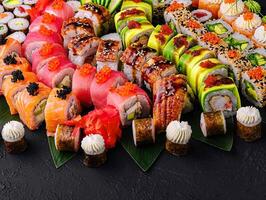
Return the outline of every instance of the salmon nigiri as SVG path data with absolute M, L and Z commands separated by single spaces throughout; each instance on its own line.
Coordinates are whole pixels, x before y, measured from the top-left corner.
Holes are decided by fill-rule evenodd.
M 45 117 L 47 133 L 48 136 L 53 136 L 56 131 L 57 125 L 62 123 L 75 117 L 80 113 L 81 109 L 80 104 L 78 100 L 75 95 L 74 96 L 70 88 L 64 86 L 63 88 L 56 88 L 52 89 L 52 90 L 47 101 L 47 104 L 45 110 Z
M 19 114 L 20 118 L 23 122 L 30 130 L 37 130 L 44 120 L 44 111 L 47 101 L 47 99 L 51 90 L 50 88 L 39 82 L 30 82 L 25 89 L 15 95 L 14 98 L 15 106 Z
M 4 79 L 2 83 L 2 90 L 3 94 L 5 97 L 10 110 L 11 115 L 15 114 L 17 113 L 16 109 L 14 105 L 14 96 L 18 93 L 20 92 L 28 86 L 26 85 L 30 82 L 36 82 L 37 80 L 37 76 L 32 72 L 23 72 L 20 70 L 14 70 L 11 75 L 4 77 Z

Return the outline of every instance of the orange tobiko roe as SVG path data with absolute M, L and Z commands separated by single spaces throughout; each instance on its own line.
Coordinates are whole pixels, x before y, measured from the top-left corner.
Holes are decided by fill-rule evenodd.
M 173 3 L 167 8 L 166 9 L 167 12 L 171 12 L 184 8 L 184 4 L 182 3 L 175 2 Z
M 229 50 L 227 53 L 228 57 L 231 58 L 237 58 L 239 55 L 238 51 L 234 50 Z
M 103 83 L 105 82 L 110 78 L 111 74 L 112 71 L 110 67 L 106 66 L 104 66 L 100 71 L 96 73 L 95 77 L 96 79 L 96 83 Z
M 64 3 L 64 1 L 62 0 L 55 0 L 53 4 L 52 5 L 53 8 L 57 10 L 59 10 L 63 9 Z
M 220 44 L 219 43 L 221 40 L 216 34 L 211 32 L 209 32 L 205 33 L 202 37 L 202 40 L 206 42 L 209 42 L 214 45 L 216 44 Z
M 194 20 L 188 20 L 187 25 L 188 27 L 196 29 L 201 28 L 201 24 L 198 22 Z
M 90 64 L 85 64 L 79 67 L 78 68 L 79 71 L 82 76 L 86 76 L 86 75 L 90 74 L 94 67 Z
M 235 3 L 237 1 L 235 0 L 224 0 L 224 3 L 229 4 Z
M 133 95 L 135 94 L 137 89 L 137 85 L 130 82 L 126 82 L 124 85 L 116 87 L 117 88 L 113 87 L 110 90 L 110 91 L 116 93 L 121 96 L 128 96 Z
M 48 29 L 43 25 L 41 25 L 39 31 L 40 33 L 44 35 L 49 36 L 52 34 L 52 31 Z
M 48 62 L 48 69 L 49 71 L 53 71 L 57 70 L 60 65 L 60 60 L 57 58 L 55 58 L 51 60 Z
M 49 24 L 55 21 L 55 16 L 53 14 L 45 13 L 43 15 L 42 22 L 48 24 Z
M 243 14 L 243 17 L 245 21 L 248 21 L 253 19 L 254 14 L 251 12 L 247 12 Z
M 262 79 L 264 75 L 263 68 L 261 67 L 258 67 L 254 68 L 250 70 L 247 72 L 250 77 L 251 78 L 256 80 L 260 80 Z
M 53 49 L 53 45 L 50 43 L 45 43 L 41 48 L 39 52 L 41 56 L 46 56 L 52 53 Z

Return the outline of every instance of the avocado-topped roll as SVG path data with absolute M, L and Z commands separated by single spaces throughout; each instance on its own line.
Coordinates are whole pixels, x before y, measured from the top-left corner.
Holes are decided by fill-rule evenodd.
M 241 53 L 245 54 L 253 45 L 252 41 L 244 35 L 236 32 L 231 35 L 225 38 L 224 39 L 224 40 L 228 45 L 230 49 L 238 50 L 242 52 Z
M 162 54 L 162 52 L 165 46 L 170 39 L 174 36 L 174 31 L 169 27 L 170 26 L 166 24 L 164 25 L 157 25 L 153 31 L 150 37 L 148 42 L 148 46 L 154 49 L 160 54 Z
M 210 58 L 201 61 L 197 63 L 187 75 L 189 83 L 195 94 L 197 94 L 201 85 L 209 75 L 220 75 L 226 77 L 228 76 L 228 71 L 227 66 L 223 64 L 216 58 Z
M 105 7 L 98 4 L 93 3 L 89 3 L 80 7 L 78 11 L 75 16 L 75 17 L 84 18 L 90 18 L 93 23 L 93 25 L 96 36 L 99 36 L 104 34 L 108 32 L 109 28 L 110 19 L 111 17 L 109 12 Z
M 223 38 L 227 36 L 233 32 L 233 30 L 231 26 L 226 22 L 221 19 L 217 19 L 219 20 L 214 20 L 206 22 L 205 25 L 205 26 L 208 31 L 216 33 L 218 36 Z
M 211 51 L 198 45 L 189 49 L 180 57 L 179 64 L 179 70 L 181 73 L 188 74 L 188 73 L 199 61 L 210 58 L 215 57 L 215 54 Z
M 172 64 L 172 62 L 167 60 L 162 56 L 154 56 L 145 63 L 141 70 L 145 85 L 148 90 L 152 91 L 153 85 L 157 80 L 162 78 L 165 77 L 176 74 L 176 68 L 174 64 Z
M 127 26 L 127 22 L 134 19 L 135 20 L 143 20 L 147 19 L 146 16 L 145 10 L 141 8 L 133 7 L 135 8 L 128 8 L 124 10 L 122 10 L 116 14 L 114 18 L 115 26 L 117 32 L 120 33 L 120 32 L 123 28 Z
M 123 1 L 122 5 L 121 10 L 124 10 L 130 8 L 142 8 L 144 10 L 148 20 L 151 22 L 152 22 L 152 5 L 149 4 L 145 2 L 140 1 L 136 1 L 132 0 L 133 1 L 128 0 L 127 1 Z
M 264 48 L 258 48 L 248 53 L 247 58 L 251 63 L 254 66 L 262 66 L 266 67 L 266 49 Z
M 238 90 L 232 79 L 227 77 L 223 77 L 219 75 L 209 75 L 205 80 L 199 92 L 199 98 L 202 108 L 204 112 L 208 112 L 223 111 L 225 116 L 225 117 L 229 117 L 235 114 L 235 113 L 239 107 L 241 107 L 240 97 L 238 91 Z
M 195 40 L 190 36 L 186 36 L 182 34 L 178 34 L 169 41 L 165 46 L 163 50 L 163 56 L 177 65 L 178 65 L 180 57 L 181 57 L 184 52 L 196 44 L 196 40 Z
M 23 122 L 30 130 L 37 130 L 44 120 L 44 112 L 48 97 L 51 90 L 50 88 L 39 82 L 32 82 L 27 85 L 27 87 L 20 92 L 17 93 L 14 97 L 15 107 L 17 110 L 19 114 L 20 118 Z
M 141 70 L 144 64 L 151 58 L 156 55 L 156 51 L 153 49 L 146 46 L 144 46 L 137 44 L 133 44 L 126 48 L 122 55 L 121 60 L 123 64 L 123 71 L 126 76 L 131 82 L 135 82 L 141 87 L 143 84 L 143 79 L 142 75 Z
M 241 85 L 242 93 L 247 99 L 249 101 L 254 105 L 258 107 L 264 107 L 266 104 L 266 69 L 260 66 L 258 67 L 256 67 L 244 72 L 242 75 Z

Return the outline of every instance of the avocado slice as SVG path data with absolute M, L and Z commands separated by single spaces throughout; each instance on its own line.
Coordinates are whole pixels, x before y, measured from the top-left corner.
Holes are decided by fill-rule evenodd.
M 34 111 L 34 115 L 36 116 L 42 114 L 45 108 L 47 102 L 46 98 L 45 100 L 42 100 L 38 105 Z
M 258 99 L 257 94 L 252 84 L 250 83 L 246 80 L 244 81 L 246 88 L 246 94 L 253 99 L 257 101 Z
M 249 61 L 250 61 L 253 66 L 262 66 L 266 65 L 266 57 L 263 56 L 263 55 L 256 53 L 251 53 L 253 54 L 249 54 L 247 57 Z
M 227 32 L 228 31 L 224 26 L 222 23 L 216 23 L 214 24 L 207 24 L 207 29 L 212 32 L 214 32 L 219 35 L 221 35 Z

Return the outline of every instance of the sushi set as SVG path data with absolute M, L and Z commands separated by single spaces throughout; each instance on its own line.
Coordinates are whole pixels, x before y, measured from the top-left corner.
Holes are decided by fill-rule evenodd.
M 20 153 L 28 149 L 25 134 L 29 129 L 34 134 L 45 127 L 50 146 L 54 146 L 52 153 L 76 152 L 83 151 L 85 155 L 83 163 L 89 167 L 98 167 L 106 162 L 109 150 L 115 147 L 117 143 L 130 134 L 129 142 L 134 148 L 143 151 L 148 147 L 158 144 L 171 154 L 178 156 L 184 156 L 189 152 L 196 125 L 202 138 L 207 142 L 210 137 L 214 141 L 235 133 L 246 142 L 252 142 L 261 138 L 264 121 L 266 101 L 266 18 L 261 15 L 261 7 L 255 0 L 175 0 L 171 1 L 149 0 L 90 0 L 74 1 L 52 0 L 3 0 L 0 6 L 0 34 L 1 38 L 0 55 L 0 89 L 1 101 L 5 101 L 7 106 L 0 109 L 9 109 L 9 115 L 19 116 L 20 120 L 12 120 L 4 124 L 0 120 L 2 137 L 6 151 L 10 153 Z M 229 120 L 233 121 L 234 131 L 230 132 L 227 127 Z M 195 119 L 199 123 L 193 124 L 186 116 Z M 201 111 L 199 115 L 194 115 L 195 110 Z M 158 142 L 158 138 L 163 136 L 163 142 Z

